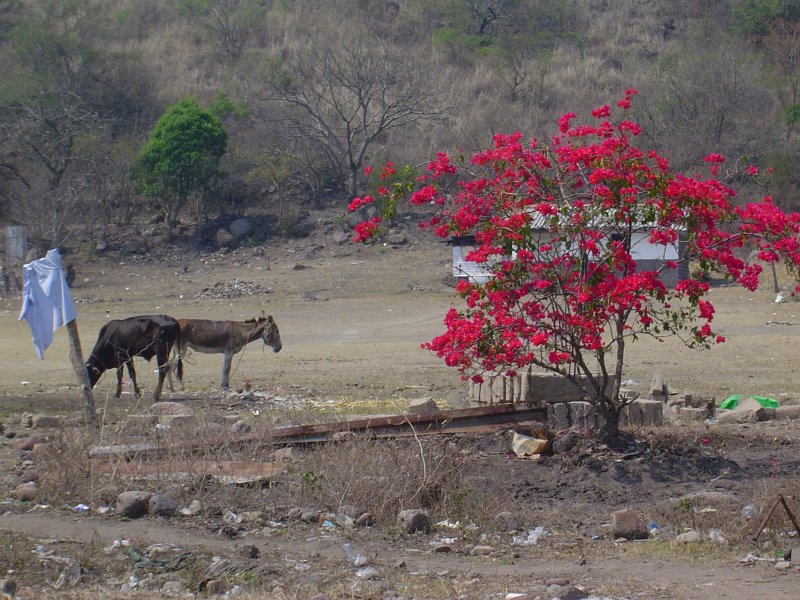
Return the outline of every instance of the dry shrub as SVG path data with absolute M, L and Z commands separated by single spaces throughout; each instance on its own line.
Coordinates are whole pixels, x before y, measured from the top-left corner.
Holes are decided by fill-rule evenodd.
M 89 456 L 89 450 L 93 443 L 93 435 L 85 429 L 66 429 L 59 431 L 51 442 L 38 445 L 34 448 L 35 467 L 39 475 L 39 488 L 42 498 L 49 503 L 65 503 L 88 502 L 93 488 Z
M 343 504 L 354 505 L 373 514 L 379 523 L 393 524 L 398 512 L 405 509 L 422 508 L 429 510 L 433 516 L 457 517 L 464 509 L 464 497 L 461 483 L 463 467 L 461 458 L 454 445 L 441 438 L 423 438 L 373 439 L 356 435 L 343 442 L 325 444 L 309 452 L 296 467 L 294 484 L 300 494 L 296 502 L 319 505 L 335 512 Z

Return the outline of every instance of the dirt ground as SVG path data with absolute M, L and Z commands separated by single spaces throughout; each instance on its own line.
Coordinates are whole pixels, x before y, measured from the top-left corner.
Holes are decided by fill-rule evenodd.
M 495 532 L 477 541 L 495 549 L 485 557 L 472 555 L 459 544 L 471 534 L 453 534 L 453 553 L 436 552 L 430 541 L 449 535 L 441 526 L 436 534 L 411 536 L 389 535 L 380 528 L 345 533 L 304 524 L 278 530 L 251 531 L 234 539 L 176 521 L 146 518 L 132 522 L 90 511 L 79 514 L 55 507 L 37 509 L 9 499 L 0 510 L 0 538 L 28 553 L 40 543 L 64 552 L 76 546 L 107 546 L 120 539 L 136 540 L 139 546 L 161 543 L 223 555 L 237 555 L 250 544 L 260 549 L 261 562 L 270 566 L 271 591 L 257 597 L 294 598 L 311 582 L 319 591 L 348 590 L 338 597 L 388 598 L 399 588 L 413 590 L 394 596 L 413 598 L 502 598 L 509 593 L 543 589 L 547 579 L 564 578 L 594 594 L 617 598 L 796 598 L 800 572 L 797 568 L 777 571 L 772 561 L 739 562 L 747 553 L 773 559 L 777 550 L 800 545 L 785 519 L 753 543 L 752 522 L 739 517 L 744 504 L 763 509 L 780 492 L 800 517 L 800 422 L 774 421 L 740 426 L 691 425 L 639 432 L 630 458 L 586 442 L 573 454 L 530 462 L 511 457 L 505 436 L 468 437 L 456 442 L 470 458 L 464 472 L 473 490 L 485 495 L 487 512 L 528 505 L 526 528 L 542 525 L 548 533 L 538 545 L 519 545 Z M 333 241 L 338 225 L 335 216 L 321 214 L 311 237 L 221 253 L 173 251 L 161 246 L 146 255 L 125 255 L 112 251 L 91 261 L 79 254 L 67 257 L 78 269 L 73 291 L 84 355 L 88 355 L 100 327 L 109 319 L 149 313 L 186 317 L 242 320 L 267 312 L 279 324 L 284 350 L 276 354 L 254 342 L 234 362 L 231 387 L 259 391 L 272 400 L 312 408 L 317 416 L 402 411 L 413 398 L 433 397 L 441 407 L 462 405 L 467 385 L 420 345 L 439 333 L 446 308 L 457 301 L 450 277 L 450 246 L 410 233 L 408 244 L 359 247 Z M 717 326 L 729 341 L 706 353 L 686 349 L 677 342 L 642 340 L 629 347 L 625 374 L 644 394 L 655 371 L 663 374 L 674 393 L 691 392 L 723 399 L 733 393 L 767 395 L 789 404 L 800 401 L 795 365 L 800 347 L 800 304 L 774 304 L 774 294 L 718 285 L 712 291 Z M 30 433 L 19 427 L 20 413 L 58 414 L 75 424 L 82 408 L 69 357 L 66 330 L 59 330 L 43 362 L 36 358 L 26 323 L 18 322 L 19 296 L 0 300 L 0 418 L 17 438 L 3 438 L 0 459 L 6 498 L 20 464 L 19 438 Z M 603 533 L 612 511 L 628 507 L 676 533 L 692 524 L 707 541 L 691 547 L 656 541 L 617 544 Z M 186 392 L 164 393 L 163 399 L 215 401 L 222 356 L 194 354 L 186 364 Z M 94 389 L 98 408 L 110 411 L 144 412 L 155 382 L 153 367 L 136 362 L 145 400 L 136 404 L 127 387 L 121 403 L 112 398 L 116 379 L 108 372 Z M 346 587 L 361 582 L 342 558 L 341 549 L 347 538 L 368 548 L 378 568 L 393 573 L 387 586 Z M 46 578 L 28 582 L 23 572 L 9 575 L 20 581 L 19 597 L 82 597 L 79 589 L 53 588 Z M 726 494 L 723 506 L 694 504 L 690 518 L 676 516 L 677 499 L 699 491 Z M 109 597 L 125 583 L 97 575 L 91 580 Z M 710 544 L 707 532 L 719 526 L 731 540 L 727 545 Z

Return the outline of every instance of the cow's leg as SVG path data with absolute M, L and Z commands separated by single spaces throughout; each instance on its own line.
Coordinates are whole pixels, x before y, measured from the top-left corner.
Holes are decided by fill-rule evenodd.
M 124 365 L 120 364 L 117 368 L 117 378 L 116 399 L 121 397 L 123 373 Z
M 142 394 L 137 382 L 136 375 L 133 363 L 133 358 L 131 358 L 125 363 L 127 366 L 128 372 L 133 384 L 136 399 L 141 398 Z M 122 367 L 120 367 L 120 381 L 121 379 L 121 371 Z
M 156 356 L 158 363 L 158 382 L 155 390 L 153 394 L 153 402 L 158 401 L 162 391 L 163 384 L 171 366 L 169 362 L 169 350 L 162 351 L 160 348 Z
M 229 386 L 229 379 L 231 366 L 232 362 L 233 354 L 234 353 L 226 351 L 224 355 L 224 360 L 220 387 L 227 389 Z

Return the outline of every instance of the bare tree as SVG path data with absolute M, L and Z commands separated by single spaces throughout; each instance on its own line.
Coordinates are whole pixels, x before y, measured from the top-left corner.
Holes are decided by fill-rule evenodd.
M 87 158 L 78 142 L 84 136 L 96 133 L 101 127 L 97 114 L 84 106 L 63 102 L 52 105 L 45 103 L 4 108 L 2 121 L 6 142 L 5 150 L 12 159 L 21 184 L 17 186 L 8 210 L 16 220 L 29 226 L 34 241 L 50 247 L 62 244 L 69 235 L 72 223 L 85 223 L 86 213 L 79 208 L 86 184 L 81 170 Z
M 504 17 L 508 17 L 517 3 L 513 0 L 472 0 L 471 5 L 473 16 L 480 21 L 478 34 L 483 35 L 488 27 L 495 21 Z
M 440 119 L 448 112 L 437 105 L 438 92 L 435 86 L 424 80 L 422 66 L 410 62 L 402 55 L 393 53 L 377 39 L 356 38 L 339 44 L 312 46 L 285 61 L 278 61 L 267 78 L 268 98 L 275 101 L 289 136 L 287 143 L 293 146 L 293 138 L 310 139 L 325 156 L 341 186 L 345 185 L 350 196 L 358 193 L 360 172 L 371 147 L 379 141 L 384 141 L 391 131 L 419 122 Z
M 184 3 L 185 10 L 193 17 L 198 19 L 202 26 L 216 42 L 222 54 L 235 61 L 241 56 L 257 25 L 259 12 L 264 12 L 263 3 L 259 0 L 191 0 Z

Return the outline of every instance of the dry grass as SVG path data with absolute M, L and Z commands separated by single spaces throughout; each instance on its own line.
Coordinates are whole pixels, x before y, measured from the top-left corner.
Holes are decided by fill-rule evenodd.
M 192 423 L 174 427 L 154 426 L 152 417 L 129 415 L 95 433 L 82 429 L 61 431 L 52 442 L 37 448 L 37 470 L 41 473 L 40 488 L 42 499 L 57 504 L 84 502 L 97 506 L 111 503 L 119 492 L 136 489 L 171 495 L 182 507 L 199 498 L 209 515 L 258 510 L 273 514 L 294 505 L 335 512 L 344 504 L 354 505 L 373 514 L 379 525 L 392 526 L 398 511 L 408 508 L 425 508 L 435 515 L 457 518 L 478 512 L 479 499 L 471 499 L 461 482 L 463 462 L 457 448 L 444 438 L 373 439 L 354 435 L 337 442 L 319 444 L 305 451 L 295 450 L 290 462 L 275 462 L 270 436 L 277 415 L 259 419 L 260 415 L 234 413 L 229 416 L 211 407 L 196 406 Z M 261 483 L 230 485 L 210 475 L 209 464 L 220 464 L 223 468 L 231 462 L 244 465 L 271 464 L 283 472 Z M 150 444 L 158 451 L 90 461 L 89 454 L 91 448 L 125 443 Z M 234 420 L 245 420 L 253 430 L 246 441 L 239 441 L 228 432 Z M 137 465 L 142 476 L 136 479 L 131 465 Z M 299 415 L 293 415 L 292 421 L 304 421 Z

